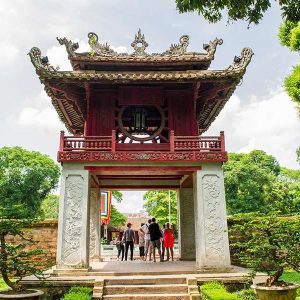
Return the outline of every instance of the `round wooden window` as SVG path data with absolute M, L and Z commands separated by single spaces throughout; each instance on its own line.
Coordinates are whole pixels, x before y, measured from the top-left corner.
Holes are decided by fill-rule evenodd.
M 165 126 L 165 116 L 163 111 L 161 107 L 155 106 L 123 106 L 120 110 L 118 116 L 118 124 L 121 131 L 125 136 L 132 140 L 141 142 L 154 140 L 163 130 Z

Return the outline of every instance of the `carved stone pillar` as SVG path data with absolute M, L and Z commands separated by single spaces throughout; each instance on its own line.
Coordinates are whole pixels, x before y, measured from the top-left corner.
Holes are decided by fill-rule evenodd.
M 99 188 L 91 188 L 90 191 L 90 250 L 89 254 L 90 256 L 90 260 L 99 261 L 101 257 L 100 236 L 100 192 Z
M 230 268 L 230 258 L 226 210 L 224 183 L 222 167 L 221 163 L 213 163 L 203 165 L 202 170 L 195 172 L 193 176 L 194 194 L 195 227 L 196 247 L 196 264 L 199 269 L 225 270 Z
M 193 188 L 180 188 L 178 195 L 178 214 L 179 232 L 178 236 L 179 248 L 179 254 L 180 260 L 195 260 L 195 226 L 194 209 Z
M 68 268 L 73 269 L 84 268 L 88 268 L 89 264 L 89 181 L 89 172 L 85 170 L 73 170 L 63 169 L 61 179 L 61 188 L 59 214 L 58 227 L 57 261 L 57 268 L 60 269 Z

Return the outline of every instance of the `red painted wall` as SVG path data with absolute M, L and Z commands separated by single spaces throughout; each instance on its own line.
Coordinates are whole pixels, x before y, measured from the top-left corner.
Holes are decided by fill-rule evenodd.
M 161 105 L 166 99 L 168 107 L 169 128 L 175 132 L 175 135 L 188 136 L 193 136 L 198 135 L 198 129 L 196 119 L 194 113 L 194 104 L 192 90 L 180 90 L 164 91 L 160 88 L 155 87 L 153 88 L 146 87 L 136 88 L 125 87 L 118 90 L 112 90 L 96 91 L 90 90 L 87 101 L 88 103 L 87 119 L 85 131 L 85 135 L 90 136 L 110 136 L 113 129 L 115 129 L 115 115 L 116 111 L 115 107 L 118 103 L 124 105 L 127 103 L 133 105 L 144 105 L 149 103 L 151 105 Z
M 115 109 L 116 95 L 116 91 L 91 91 L 89 99 L 87 99 L 88 103 L 88 116 L 87 121 L 86 130 L 85 134 L 89 136 L 111 136 L 113 130 L 115 125 L 114 120 Z

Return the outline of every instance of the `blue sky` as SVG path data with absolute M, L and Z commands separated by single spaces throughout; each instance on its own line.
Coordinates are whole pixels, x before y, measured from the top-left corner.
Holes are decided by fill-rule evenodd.
M 50 100 L 45 94 L 27 54 L 31 47 L 38 46 L 54 65 L 59 65 L 62 70 L 69 68 L 64 48 L 58 45 L 55 36 L 64 37 L 79 41 L 82 51 L 87 51 L 87 33 L 93 31 L 97 33 L 101 41 L 107 42 L 120 51 L 131 50 L 130 45 L 137 31 L 140 27 L 149 45 L 148 52 L 159 52 L 167 49 L 171 43 L 176 43 L 181 35 L 186 34 L 190 36 L 190 51 L 202 51 L 202 44 L 216 37 L 224 39 L 224 44 L 218 48 L 211 69 L 226 68 L 232 62 L 234 55 L 239 55 L 243 47 L 251 47 L 255 54 L 243 81 L 207 134 L 214 134 L 224 129 L 226 138 L 227 151 L 245 152 L 255 149 L 262 149 L 276 157 L 282 165 L 292 168 L 298 168 L 295 151 L 300 144 L 300 121 L 293 103 L 289 99 L 282 87 L 284 77 L 291 71 L 291 67 L 299 61 L 299 55 L 279 45 L 277 37 L 278 27 L 281 21 L 279 8 L 275 4 L 258 26 L 252 26 L 248 30 L 245 21 L 228 24 L 225 20 L 217 24 L 210 24 L 195 13 L 179 14 L 173 1 L 113 0 L 109 1 L 99 0 L 47 0 L 43 1 L 25 0 L 0 1 L 0 67 L 1 97 L 0 124 L 1 132 L 0 147 L 18 145 L 28 149 L 40 151 L 49 155 L 55 160 L 59 139 L 59 131 L 64 128 L 51 105 Z M 127 202 L 126 211 L 137 210 L 136 206 L 137 200 Z

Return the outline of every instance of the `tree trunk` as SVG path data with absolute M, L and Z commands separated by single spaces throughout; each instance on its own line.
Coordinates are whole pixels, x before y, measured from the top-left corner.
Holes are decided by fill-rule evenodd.
M 12 282 L 9 278 L 7 270 L 8 268 L 7 263 L 8 257 L 6 249 L 5 234 L 1 233 L 3 234 L 0 234 L 0 243 L 1 255 L 0 264 L 1 274 L 5 283 L 12 289 L 15 290 L 20 291 L 24 289 L 21 285 L 15 282 Z
M 280 277 L 283 273 L 284 269 L 283 271 L 283 268 L 281 268 L 277 270 L 274 275 L 271 276 L 267 279 L 266 284 L 267 286 L 271 286 L 276 282 L 278 282 Z

